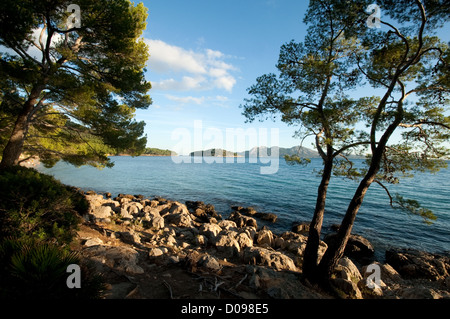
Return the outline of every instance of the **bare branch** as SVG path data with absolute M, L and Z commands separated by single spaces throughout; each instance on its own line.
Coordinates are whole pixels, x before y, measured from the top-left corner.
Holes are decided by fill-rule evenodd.
M 393 209 L 394 207 L 394 203 L 393 198 L 389 191 L 387 187 L 383 185 L 380 181 L 375 179 L 374 182 L 375 182 L 381 186 L 386 192 L 389 198 L 390 202 L 390 205 Z

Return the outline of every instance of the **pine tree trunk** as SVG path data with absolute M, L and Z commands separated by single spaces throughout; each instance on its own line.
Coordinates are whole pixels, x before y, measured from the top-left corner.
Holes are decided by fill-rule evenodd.
M 318 260 L 318 251 L 319 247 L 321 230 L 323 221 L 328 185 L 331 177 L 333 161 L 332 158 L 325 161 L 324 169 L 321 182 L 318 188 L 318 194 L 313 218 L 310 225 L 309 233 L 304 255 L 302 270 L 304 276 L 311 282 L 318 282 L 318 276 L 317 268 Z
M 25 140 L 28 128 L 29 122 L 29 118 L 36 104 L 40 94 L 43 88 L 42 86 L 36 86 L 32 90 L 28 99 L 24 104 L 22 110 L 16 120 L 12 133 L 8 142 L 3 151 L 3 155 L 2 159 L 0 163 L 0 168 L 6 168 L 14 166 L 19 164 L 19 158 L 22 153 L 23 149 L 23 145 Z
M 322 281 L 328 280 L 331 276 L 337 264 L 342 257 L 349 238 L 351 234 L 352 228 L 357 214 L 363 202 L 363 200 L 367 191 L 374 179 L 376 174 L 376 170 L 367 175 L 361 182 L 352 199 L 348 207 L 339 229 L 337 236 L 333 242 L 328 247 L 318 267 L 317 271 Z

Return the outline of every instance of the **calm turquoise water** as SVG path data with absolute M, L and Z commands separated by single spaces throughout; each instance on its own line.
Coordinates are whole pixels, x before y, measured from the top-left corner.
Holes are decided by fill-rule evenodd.
M 278 221 L 269 227 L 277 232 L 288 230 L 294 221 L 311 221 L 317 189 L 320 179 L 314 171 L 321 168 L 321 160 L 314 158 L 309 166 L 291 166 L 280 160 L 278 173 L 271 175 L 260 175 L 260 167 L 268 164 L 250 163 L 185 163 L 175 164 L 170 157 L 111 157 L 115 164 L 114 168 L 99 170 L 88 166 L 77 168 L 61 162 L 51 169 L 39 167 L 40 171 L 53 175 L 63 183 L 98 192 L 111 192 L 115 197 L 118 193 L 141 194 L 149 197 L 158 196 L 182 202 L 189 200 L 200 200 L 214 205 L 217 211 L 225 217 L 229 214 L 231 205 L 254 206 L 258 211 L 271 212 L 278 214 Z M 391 188 L 392 193 L 398 192 L 406 198 L 415 199 L 434 212 L 438 219 L 431 227 L 423 223 L 420 217 L 408 215 L 402 211 L 390 209 L 386 192 L 375 184 L 370 188 L 356 220 L 353 232 L 363 235 L 373 243 L 379 256 L 384 255 L 384 250 L 390 247 L 414 248 L 439 253 L 450 252 L 450 170 L 446 169 L 435 174 L 418 174 L 412 179 L 407 179 Z M 329 188 L 324 226 L 324 232 L 333 224 L 340 222 L 357 185 L 351 181 L 334 177 Z

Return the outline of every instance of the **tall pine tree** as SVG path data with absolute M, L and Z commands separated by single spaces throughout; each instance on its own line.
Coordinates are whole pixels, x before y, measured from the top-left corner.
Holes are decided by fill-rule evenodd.
M 127 0 L 100 0 L 96 1 L 80 0 L 73 6 L 72 1 L 54 0 L 3 0 L 0 5 L 0 82 L 0 141 L 3 152 L 0 167 L 8 167 L 19 164 L 21 155 L 38 156 L 44 164 L 52 165 L 61 159 L 76 165 L 90 164 L 96 166 L 111 165 L 106 154 L 125 151 L 136 155 L 145 150 L 144 122 L 137 122 L 134 117 L 135 110 L 147 108 L 151 103 L 148 93 L 152 85 L 144 79 L 145 65 L 149 55 L 141 35 L 146 26 L 146 8 L 141 4 L 135 5 Z

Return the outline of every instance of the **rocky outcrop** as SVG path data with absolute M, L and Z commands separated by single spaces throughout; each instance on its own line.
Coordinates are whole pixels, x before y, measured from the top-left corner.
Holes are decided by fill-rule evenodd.
M 295 266 L 294 262 L 291 258 L 286 255 L 274 250 L 261 247 L 246 247 L 243 252 L 243 259 L 244 263 L 248 263 L 252 264 L 268 266 L 277 270 L 285 270 L 298 271 L 297 267 Z
M 359 261 L 360 263 L 364 264 L 368 264 L 373 261 L 374 253 L 375 251 L 372 244 L 365 238 L 359 235 L 353 234 L 349 237 L 344 253 L 344 255 Z M 337 234 L 333 233 L 325 236 L 324 240 L 327 245 L 332 245 L 337 238 Z
M 105 267 L 119 271 L 122 271 L 127 274 L 131 275 L 144 273 L 143 268 L 138 265 L 139 259 L 139 254 L 137 250 L 126 246 L 118 246 L 118 247 L 103 245 L 96 245 L 85 248 L 83 251 L 83 256 L 93 261 L 97 271 L 101 273 L 105 272 Z
M 204 202 L 200 201 L 186 201 L 185 204 L 191 214 L 195 217 L 198 222 L 208 222 L 215 221 L 223 219 L 222 218 L 216 211 L 214 206 L 211 204 L 205 204 Z
M 243 215 L 249 216 L 261 219 L 261 220 L 268 221 L 272 223 L 275 223 L 278 217 L 276 214 L 272 213 L 258 212 L 252 207 L 251 207 L 232 206 L 232 210 L 239 213 Z
M 84 219 L 86 223 L 80 236 L 80 252 L 83 257 L 92 261 L 99 272 L 104 274 L 110 285 L 109 298 L 150 298 L 155 296 L 154 285 L 150 287 L 147 282 L 157 280 L 165 284 L 160 289 L 160 297 L 170 289 L 171 297 L 178 284 L 180 291 L 186 291 L 188 282 L 194 276 L 201 277 L 200 292 L 204 298 L 206 291 L 217 297 L 219 293 L 229 297 L 250 298 L 260 297 L 275 298 L 316 298 L 331 297 L 303 285 L 301 281 L 302 260 L 307 242 L 307 224 L 301 224 L 290 231 L 276 234 L 266 226 L 259 228 L 255 217 L 257 213 L 252 207 L 233 209 L 228 219 L 223 219 L 215 210 L 213 205 L 192 201 L 185 204 L 160 198 L 145 198 L 141 196 L 122 194 L 112 199 L 92 192 L 86 195 L 91 207 Z M 408 250 L 392 250 L 386 253 L 386 263 L 375 263 L 380 275 L 379 286 L 369 287 L 367 279 L 371 276 L 368 265 L 373 263 L 373 247 L 365 238 L 353 234 L 343 257 L 338 263 L 331 282 L 338 295 L 343 298 L 450 298 L 450 263 L 448 257 Z M 334 238 L 331 234 L 319 243 L 319 261 Z M 188 287 L 196 298 L 199 287 L 198 281 Z M 178 281 L 174 280 L 177 276 L 183 278 Z
M 245 226 L 249 226 L 257 228 L 257 223 L 255 219 L 251 217 L 244 215 L 243 215 L 236 211 L 233 211 L 228 219 L 232 221 L 240 228 Z
M 432 254 L 421 251 L 409 249 L 405 249 L 395 250 L 391 249 L 391 250 L 386 251 L 386 262 L 390 264 L 395 269 L 396 269 L 401 276 L 408 279 L 413 278 L 422 278 L 435 281 L 444 280 L 449 277 L 450 269 L 450 258 L 447 256 Z

